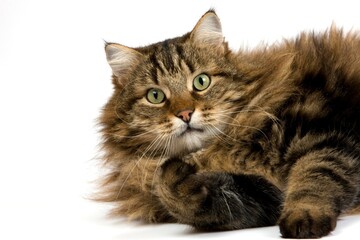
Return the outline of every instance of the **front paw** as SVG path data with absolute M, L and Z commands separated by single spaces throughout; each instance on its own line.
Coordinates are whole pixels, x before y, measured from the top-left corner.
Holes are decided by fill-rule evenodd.
M 189 164 L 184 162 L 181 159 L 175 158 L 167 160 L 161 167 L 161 170 L 159 176 L 161 185 L 165 185 L 174 187 L 190 175 L 195 173 L 196 171 L 195 167 Z
M 296 207 L 296 206 L 290 209 L 284 209 L 279 221 L 280 230 L 282 237 L 287 238 L 319 238 L 328 235 L 335 228 L 337 219 L 336 215 L 324 210 L 324 208 L 314 206 Z
M 242 203 L 238 196 L 231 187 L 233 184 L 233 179 L 230 175 L 221 173 L 197 172 L 195 167 L 178 159 L 172 159 L 163 164 L 159 178 L 157 192 L 160 200 L 173 217 L 174 216 L 181 223 L 189 224 L 199 229 L 224 230 L 238 228 L 228 223 L 239 218 L 239 206 L 242 207 Z M 234 207 L 234 210 L 230 209 Z
M 170 198 L 176 197 L 178 202 L 182 199 L 186 198 L 187 201 L 199 201 L 199 198 L 203 198 L 206 196 L 201 196 L 206 192 L 199 177 L 200 176 L 196 176 L 196 169 L 194 166 L 184 162 L 181 159 L 175 158 L 167 161 L 161 166 L 161 170 L 159 175 L 158 186 L 160 191 L 165 198 L 172 197 Z
M 205 228 L 209 226 L 213 226 L 218 225 L 217 221 L 222 221 L 221 216 L 224 211 L 223 195 L 219 195 L 218 191 L 221 191 L 221 187 L 227 179 L 224 177 L 219 177 L 218 174 L 204 173 L 197 173 L 195 167 L 178 159 L 171 159 L 164 163 L 160 172 L 157 187 L 157 191 L 159 199 L 169 212 L 173 216 L 181 223 L 189 224 L 197 228 Z M 228 214 L 225 219 L 229 219 Z

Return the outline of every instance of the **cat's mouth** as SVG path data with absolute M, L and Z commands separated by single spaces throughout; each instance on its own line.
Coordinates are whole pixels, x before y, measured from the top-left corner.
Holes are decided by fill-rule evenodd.
M 192 127 L 188 125 L 186 129 L 181 133 L 180 133 L 179 137 L 181 137 L 187 134 L 196 133 L 203 133 L 204 131 L 203 129 L 197 128 Z
M 170 155 L 174 156 L 181 155 L 195 151 L 203 147 L 205 139 L 206 139 L 207 135 L 206 128 L 201 128 L 203 127 L 199 124 L 200 125 L 190 124 L 183 124 L 178 130 L 175 135 L 176 139 L 174 139 L 171 149 Z

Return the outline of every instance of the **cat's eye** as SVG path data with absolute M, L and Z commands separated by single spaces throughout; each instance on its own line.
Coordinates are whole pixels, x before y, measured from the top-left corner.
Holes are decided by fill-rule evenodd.
M 165 101 L 165 95 L 163 91 L 159 89 L 153 88 L 148 91 L 146 97 L 149 102 L 153 104 L 159 104 Z
M 193 81 L 193 88 L 197 91 L 202 91 L 206 89 L 210 86 L 211 80 L 209 76 L 203 73 L 195 77 Z

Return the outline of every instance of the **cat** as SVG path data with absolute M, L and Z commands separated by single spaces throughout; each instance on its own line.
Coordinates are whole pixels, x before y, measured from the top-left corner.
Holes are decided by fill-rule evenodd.
M 214 10 L 210 10 L 201 17 L 192 31 L 182 36 L 139 48 L 131 48 L 115 43 L 106 43 L 105 49 L 107 60 L 112 70 L 113 94 L 103 109 L 99 121 L 102 127 L 104 164 L 109 173 L 102 178 L 99 200 L 115 203 L 112 214 L 150 222 L 175 222 L 187 224 L 203 230 L 226 230 L 265 226 L 278 224 L 283 238 L 317 238 L 328 235 L 335 228 L 338 217 L 342 214 L 358 212 L 360 203 L 360 93 L 360 37 L 355 33 L 346 33 L 333 26 L 324 33 L 302 33 L 297 37 L 272 46 L 250 50 L 231 51 L 223 37 L 220 21 Z

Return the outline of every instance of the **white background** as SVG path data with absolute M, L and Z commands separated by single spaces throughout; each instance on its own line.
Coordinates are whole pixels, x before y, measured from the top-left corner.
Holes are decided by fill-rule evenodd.
M 145 1 L 130 0 L 126 1 L 80 1 L 0 0 L 0 239 L 153 239 L 216 239 L 254 239 L 279 238 L 280 234 L 277 227 L 218 233 L 195 233 L 189 227 L 175 224 L 167 225 L 146 225 L 121 219 L 107 219 L 106 213 L 109 206 L 88 201 L 86 197 L 94 190 L 92 182 L 98 176 L 97 157 L 99 138 L 96 128 L 96 119 L 102 106 L 111 94 L 110 71 L 103 52 L 104 41 L 118 42 L 133 47 L 147 44 L 184 34 L 191 30 L 202 14 L 212 7 L 216 9 L 223 25 L 223 31 L 232 48 L 253 47 L 263 42 L 272 43 L 286 37 L 293 37 L 301 30 L 324 30 L 334 23 L 346 29 L 360 30 L 360 20 L 359 7 L 355 1 L 303 1 L 249 1 L 188 1 Z M 360 216 L 344 217 L 338 223 L 338 227 L 329 238 L 336 239 L 352 239 L 359 233 Z

